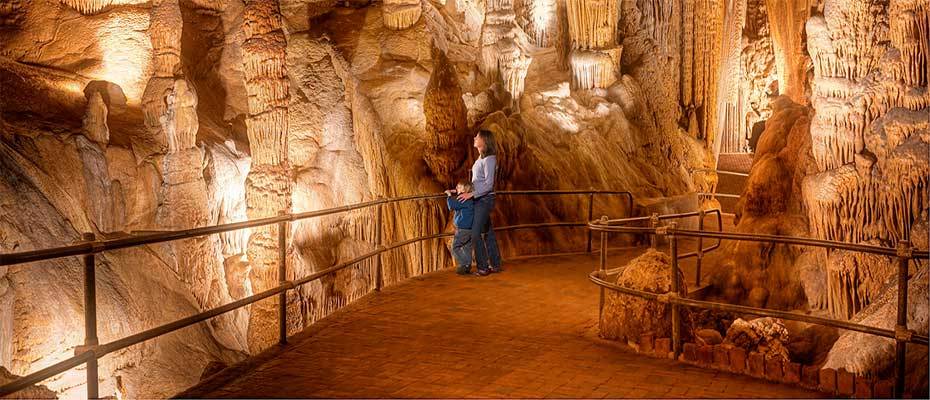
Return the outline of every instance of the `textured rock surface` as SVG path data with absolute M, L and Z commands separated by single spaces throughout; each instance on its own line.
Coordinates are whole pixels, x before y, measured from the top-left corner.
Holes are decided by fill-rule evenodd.
M 803 179 L 815 168 L 810 154 L 809 121 L 809 109 L 794 103 L 785 96 L 773 102 L 773 113 L 758 144 L 746 186 L 737 205 L 736 232 L 809 237 L 801 192 Z M 714 273 L 711 279 L 724 300 L 755 306 L 793 310 L 805 307 L 813 297 L 826 296 L 823 274 L 817 279 L 803 279 L 810 274 L 822 273 L 826 254 L 821 250 L 785 245 L 754 242 L 732 242 L 723 244 L 719 260 L 725 267 Z M 815 270 L 804 269 L 810 264 Z
M 741 319 L 736 319 L 727 331 L 723 343 L 744 349 L 748 352 L 755 352 L 762 353 L 767 359 L 776 358 L 785 362 L 789 362 L 789 354 L 786 345 L 788 341 L 788 331 L 781 320 L 767 317 L 759 318 L 748 321 Z
M 714 151 L 743 151 L 765 120 L 751 176 L 740 206 L 738 232 L 785 234 L 888 244 L 900 239 L 920 240 L 917 220 L 927 209 L 927 9 L 920 1 L 900 0 L 867 7 L 865 1 L 775 2 L 761 0 L 668 2 L 624 0 L 618 2 L 530 0 L 369 1 L 299 0 L 228 2 L 211 0 L 0 2 L 0 161 L 4 172 L 0 187 L 0 252 L 69 244 L 86 231 L 117 238 L 130 232 L 235 222 L 285 211 L 304 212 L 387 197 L 437 192 L 466 177 L 475 155 L 467 140 L 480 127 L 494 131 L 500 145 L 498 189 L 629 189 L 639 198 L 671 197 L 713 186 L 715 177 L 693 178 L 691 170 L 713 166 Z M 102 255 L 101 302 L 102 339 L 114 339 L 261 291 L 277 283 L 276 226 Z M 802 248 L 740 243 L 721 249 L 727 273 L 712 279 L 720 297 L 743 304 L 856 316 L 883 302 L 888 271 L 875 260 L 837 252 L 831 255 Z M 272 300 L 103 359 L 102 393 L 133 397 L 164 397 L 197 380 L 211 361 L 231 363 L 268 345 L 276 332 Z M 0 332 L 14 340 L 0 342 L 0 364 L 19 376 L 66 357 L 81 340 L 78 260 L 68 259 L 0 270 Z M 305 276 L 376 248 L 376 213 L 371 209 L 289 224 L 288 277 Z M 289 332 L 294 333 L 374 289 L 374 269 L 366 261 L 288 294 Z M 449 229 L 449 214 L 439 202 L 418 202 L 384 207 L 382 244 Z M 538 197 L 509 199 L 501 195 L 493 221 L 506 224 L 585 218 L 586 198 Z M 384 279 L 389 284 L 450 265 L 446 244 L 434 240 L 384 254 Z M 499 240 L 506 255 L 579 250 L 585 243 L 579 229 L 502 232 Z M 83 376 L 73 370 L 47 383 L 50 389 L 66 397 L 82 394 Z M 593 214 L 628 215 L 624 199 L 598 195 Z M 42 293 L 60 293 L 55 299 L 32 295 L 34 281 Z M 787 93 L 809 109 L 772 96 Z M 875 346 L 875 358 L 886 360 L 889 353 Z
M 599 334 L 602 338 L 637 342 L 643 334 L 651 333 L 656 337 L 671 337 L 671 306 L 610 291 L 605 298 L 604 309 L 601 317 Z M 644 254 L 630 261 L 620 272 L 616 281 L 617 285 L 637 290 L 663 294 L 671 291 L 671 260 L 669 256 L 653 249 L 648 249 Z M 687 291 L 683 276 L 679 270 L 679 295 L 684 295 Z

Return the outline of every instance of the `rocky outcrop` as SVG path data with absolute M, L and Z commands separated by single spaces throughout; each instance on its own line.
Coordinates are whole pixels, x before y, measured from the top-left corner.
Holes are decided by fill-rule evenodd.
M 651 333 L 656 337 L 671 337 L 671 305 L 614 292 L 608 290 L 600 323 L 600 336 L 607 339 L 622 340 L 637 342 L 643 334 Z M 620 272 L 616 281 L 617 285 L 646 292 L 663 294 L 671 291 L 671 259 L 667 254 L 649 248 L 644 254 L 630 261 Z M 679 270 L 679 295 L 684 296 L 687 292 L 683 276 Z
M 829 352 L 823 368 L 844 369 L 858 375 L 889 376 L 893 374 L 895 355 L 895 341 L 891 339 L 857 332 L 843 332 Z M 853 317 L 852 322 L 884 329 L 894 330 L 897 316 L 897 279 L 893 279 L 881 289 L 881 295 L 871 304 Z M 926 335 L 928 331 L 928 311 L 930 307 L 928 303 L 928 269 L 924 267 L 908 279 L 907 327 L 922 335 Z M 908 345 L 906 357 L 907 374 L 906 383 L 907 392 L 917 394 L 927 394 L 928 361 L 926 348 L 918 345 Z
M 723 343 L 744 349 L 748 352 L 757 352 L 762 354 L 768 359 L 779 359 L 786 363 L 790 361 L 787 345 L 789 337 L 788 331 L 781 320 L 767 317 L 759 318 L 748 321 L 737 318 L 727 330 Z

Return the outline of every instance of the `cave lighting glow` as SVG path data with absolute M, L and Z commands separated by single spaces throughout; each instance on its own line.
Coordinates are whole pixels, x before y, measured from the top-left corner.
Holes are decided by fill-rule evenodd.
M 102 56 L 101 66 L 92 74 L 93 78 L 104 80 L 115 83 L 121 87 L 126 96 L 128 105 L 141 105 L 141 97 L 150 74 L 152 51 L 151 43 L 146 33 L 149 25 L 149 19 L 147 14 L 121 13 L 114 13 L 96 30 L 96 40 Z

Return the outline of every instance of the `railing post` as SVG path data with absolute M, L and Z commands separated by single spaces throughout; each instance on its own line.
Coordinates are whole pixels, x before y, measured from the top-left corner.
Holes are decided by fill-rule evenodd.
M 588 196 L 588 206 L 587 221 L 591 221 L 593 217 L 593 200 L 594 194 L 592 191 Z M 586 252 L 591 254 L 592 250 L 592 236 L 593 232 L 588 228 L 587 237 L 587 243 Z
M 96 307 L 95 264 L 95 253 L 84 255 L 84 309 L 85 331 L 84 351 L 92 349 L 98 345 L 97 329 L 96 322 L 97 318 Z M 98 387 L 98 364 L 96 354 L 87 361 L 86 369 L 87 387 L 87 395 L 88 399 L 95 399 L 99 398 Z M 95 233 L 83 233 L 83 240 L 87 242 L 95 242 Z
M 607 232 L 602 230 L 600 234 L 599 269 L 601 278 L 606 280 L 607 245 Z M 602 316 L 605 300 L 605 289 L 601 285 L 600 289 L 599 312 L 599 322 Z M 608 223 L 608 218 L 605 214 L 599 221 L 599 224 L 606 227 Z M 589 233 L 591 232 L 589 228 Z
M 653 213 L 650 218 L 650 224 L 653 229 L 658 228 L 660 222 L 658 213 Z M 650 235 L 650 243 L 652 249 L 657 249 L 658 243 L 658 238 L 656 234 L 652 234 L 654 235 Z
M 377 205 L 377 213 L 375 227 L 376 244 L 379 250 L 375 261 L 376 275 L 375 279 L 376 291 L 381 291 L 383 287 L 382 252 L 380 252 L 382 245 L 383 203 Z
M 288 221 L 281 221 L 278 225 L 278 252 L 279 262 L 278 273 L 279 285 L 287 281 L 286 270 L 287 237 Z M 287 306 L 286 302 L 287 296 L 287 289 L 279 294 L 279 344 L 284 346 L 287 342 Z M 287 215 L 283 210 L 278 214 L 281 216 Z
M 678 239 L 675 231 L 677 227 L 677 223 L 673 221 L 669 223 L 668 230 L 668 235 L 671 257 L 671 287 L 672 297 L 677 297 L 680 288 L 679 275 L 678 252 Z M 671 303 L 672 323 L 672 344 L 675 360 L 680 355 L 681 349 L 680 336 L 681 324 L 679 312 L 679 305 L 675 303 Z
M 700 287 L 701 283 L 701 274 L 702 260 L 704 255 L 703 248 L 703 236 L 698 236 L 697 240 L 696 265 L 695 288 Z M 703 232 L 704 228 L 704 224 L 705 212 L 703 208 L 699 210 L 698 219 L 698 230 Z
M 908 263 L 913 254 L 913 250 L 908 241 L 899 241 L 897 245 L 898 281 L 897 293 L 898 297 L 897 314 L 897 323 L 895 329 L 896 342 L 895 365 L 895 388 L 894 393 L 896 398 L 903 398 L 906 369 L 905 369 L 907 325 L 907 297 Z

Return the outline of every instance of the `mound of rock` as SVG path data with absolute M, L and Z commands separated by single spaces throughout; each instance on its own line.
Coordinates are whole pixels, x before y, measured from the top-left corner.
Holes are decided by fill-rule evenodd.
M 671 309 L 670 305 L 613 292 L 607 292 L 604 308 L 600 323 L 600 336 L 606 339 L 638 341 L 642 334 L 652 333 L 657 337 L 671 337 Z M 645 253 L 631 261 L 618 276 L 616 283 L 624 287 L 654 293 L 667 293 L 671 291 L 671 261 L 669 255 L 649 248 Z M 687 291 L 682 274 L 679 270 L 678 278 L 681 283 L 679 295 L 684 295 Z M 683 328 L 682 332 L 689 331 Z
M 767 358 L 780 358 L 785 362 L 789 361 L 789 354 L 786 345 L 788 341 L 788 330 L 780 319 L 766 317 L 748 321 L 741 319 L 736 319 L 728 330 L 723 343 L 744 349 L 748 351 L 761 353 Z

